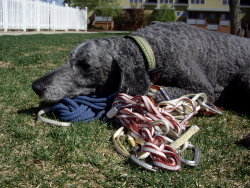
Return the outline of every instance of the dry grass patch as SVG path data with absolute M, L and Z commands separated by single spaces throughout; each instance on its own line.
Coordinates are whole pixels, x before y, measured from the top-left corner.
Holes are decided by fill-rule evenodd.
M 15 68 L 15 66 L 10 62 L 8 62 L 0 61 L 0 68 Z

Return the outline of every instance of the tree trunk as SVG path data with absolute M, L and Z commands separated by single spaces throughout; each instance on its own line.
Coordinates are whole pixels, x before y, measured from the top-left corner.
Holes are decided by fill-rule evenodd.
M 230 16 L 231 24 L 231 28 L 230 33 L 236 35 L 238 34 L 241 29 L 240 16 L 240 10 L 239 6 L 240 4 L 240 0 L 229 0 Z

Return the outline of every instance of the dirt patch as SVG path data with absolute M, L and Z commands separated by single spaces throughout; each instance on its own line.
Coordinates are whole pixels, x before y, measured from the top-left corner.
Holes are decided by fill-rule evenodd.
M 0 68 L 11 68 L 15 67 L 12 63 L 8 62 L 0 61 Z

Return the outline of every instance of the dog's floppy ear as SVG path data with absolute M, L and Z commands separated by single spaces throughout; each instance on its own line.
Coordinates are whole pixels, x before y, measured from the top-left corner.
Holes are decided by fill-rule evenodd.
M 142 62 L 136 61 L 136 59 L 131 57 L 130 55 L 126 56 L 125 55 L 121 55 L 116 58 L 116 63 L 119 67 L 120 71 L 120 84 L 118 92 L 121 93 L 126 93 L 132 96 L 141 95 L 146 95 L 151 85 L 151 82 L 143 61 Z M 131 58 L 128 57 L 130 56 Z

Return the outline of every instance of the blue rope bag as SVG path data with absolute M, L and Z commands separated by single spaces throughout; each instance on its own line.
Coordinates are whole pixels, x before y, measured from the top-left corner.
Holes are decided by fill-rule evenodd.
M 74 98 L 66 98 L 62 99 L 59 103 L 52 107 L 52 111 L 58 116 L 60 120 L 70 122 L 79 122 L 83 121 L 87 122 L 94 121 L 94 120 L 102 118 L 107 112 L 111 107 L 115 97 L 116 93 L 105 98 L 101 98 L 101 97 L 95 95 L 89 96 L 78 96 Z

